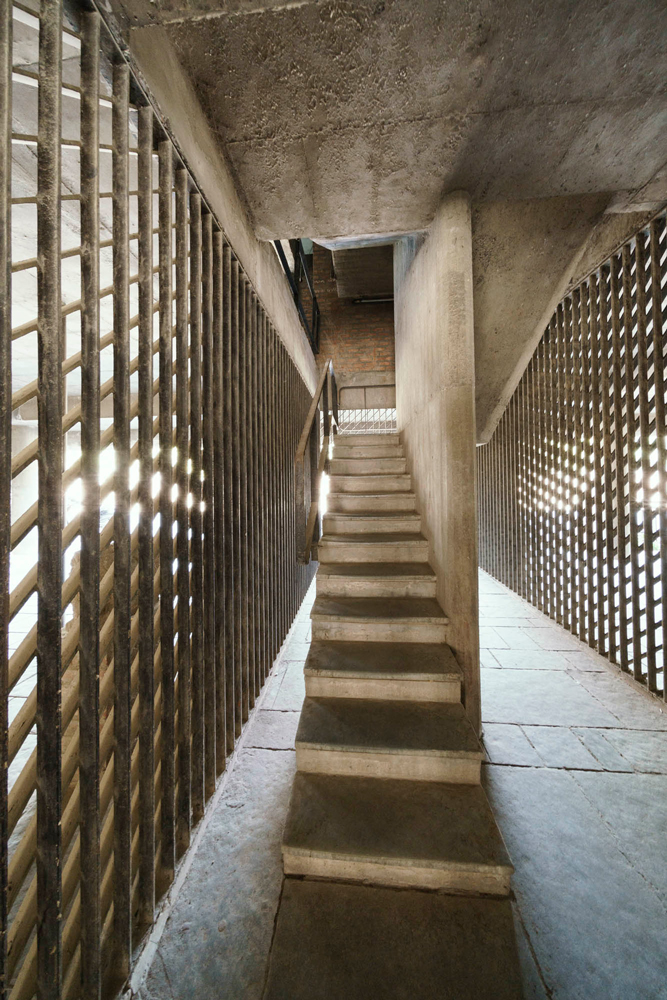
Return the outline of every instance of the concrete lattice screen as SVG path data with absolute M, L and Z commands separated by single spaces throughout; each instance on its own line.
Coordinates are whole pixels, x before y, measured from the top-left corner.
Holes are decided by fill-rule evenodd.
M 123 982 L 135 944 L 148 926 L 241 731 L 314 572 L 297 564 L 292 460 L 311 396 L 219 223 L 99 15 L 80 3 L 2 2 L 0 9 L 0 129 L 4 129 L 0 169 L 0 408 L 0 593 L 0 766 L 7 779 L 0 784 L 0 997 L 93 997 Z
M 664 624 L 667 620 L 667 428 L 665 424 L 667 328 L 667 230 L 664 211 L 570 293 L 557 308 L 490 442 L 478 449 L 480 565 L 655 693 L 667 698 L 665 679 Z

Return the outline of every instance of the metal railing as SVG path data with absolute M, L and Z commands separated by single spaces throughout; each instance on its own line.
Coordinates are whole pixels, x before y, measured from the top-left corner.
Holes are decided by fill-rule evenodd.
M 310 562 L 313 549 L 320 536 L 321 507 L 320 488 L 323 473 L 328 471 L 330 444 L 338 429 L 337 389 L 332 360 L 330 358 L 322 369 L 317 387 L 312 399 L 295 454 L 294 467 L 294 476 L 297 512 L 297 557 L 299 562 L 306 565 Z
M 339 413 L 339 429 L 341 433 L 352 434 L 385 433 L 396 431 L 396 408 L 373 408 L 369 407 L 352 409 L 340 408 Z
M 83 4 L 68 5 L 66 22 L 59 0 L 43 2 L 38 16 L 23 4 L 3 0 L 0 10 L 0 535 L 0 908 L 0 998 L 97 997 L 125 980 L 133 947 L 147 928 L 239 735 L 314 572 L 296 562 L 296 501 L 291 464 L 311 396 L 160 117 L 98 13 Z
M 295 239 L 289 241 L 294 260 L 294 269 L 291 269 L 280 240 L 275 240 L 274 244 L 290 286 L 300 318 L 312 349 L 316 356 L 319 352 L 320 308 L 315 294 L 313 282 L 303 249 L 301 240 Z M 310 317 L 306 312 L 302 290 L 304 282 L 309 293 L 310 305 Z
M 482 567 L 647 687 L 665 697 L 665 624 L 667 620 L 667 452 L 665 354 L 667 347 L 667 231 L 664 211 L 570 293 L 557 308 L 489 444 L 478 448 L 480 559 Z

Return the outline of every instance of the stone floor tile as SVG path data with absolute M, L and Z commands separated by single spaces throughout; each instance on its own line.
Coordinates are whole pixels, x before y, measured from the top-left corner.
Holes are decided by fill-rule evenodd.
M 510 628 L 522 628 L 529 627 L 533 624 L 529 618 L 515 618 L 504 616 L 496 616 L 486 615 L 480 610 L 480 625 L 497 629 L 505 627 Z
M 507 598 L 495 599 L 480 605 L 480 610 L 483 616 L 497 617 L 518 618 L 532 620 L 539 616 L 539 612 L 515 598 Z
M 294 673 L 286 672 L 276 697 L 272 704 L 265 707 L 278 711 L 298 711 L 300 712 L 305 694 L 305 681 L 302 668 L 298 674 Z
M 495 656 L 493 651 L 486 649 L 480 649 L 480 664 L 485 667 L 492 668 L 499 668 L 499 664 Z
M 462 1000 L 522 1000 L 521 973 L 511 906 L 508 900 L 474 899 L 414 891 L 286 879 L 274 939 L 264 1000 Z
M 538 650 L 541 648 L 531 633 L 535 631 L 525 627 L 501 625 L 503 626 L 495 626 L 495 630 L 505 641 L 510 649 L 515 650 Z M 516 619 L 525 626 L 527 619 Z
M 545 985 L 533 955 L 530 944 L 521 920 L 518 906 L 513 901 L 512 908 L 519 961 L 521 971 L 523 992 L 523 1000 L 552 1000 L 547 993 Z
M 623 852 L 604 819 L 576 781 L 581 777 L 590 784 L 603 780 L 603 773 L 488 766 L 484 768 L 485 784 L 516 870 L 512 882 L 523 922 L 549 992 L 557 1000 L 632 1000 L 664 997 L 667 978 L 667 951 L 664 947 L 665 910 L 660 897 Z
M 305 680 L 303 674 L 303 669 L 305 661 L 305 657 L 291 659 L 281 658 L 281 672 L 276 681 L 267 692 L 265 700 L 262 707 L 266 709 L 277 709 L 299 711 L 305 694 Z M 297 694 L 302 692 L 297 704 L 289 703 L 290 695 Z M 277 703 L 284 685 L 284 691 L 280 703 Z
M 605 740 L 613 747 L 634 770 L 646 773 L 667 774 L 667 732 L 614 729 L 604 731 Z
M 574 729 L 573 731 L 600 763 L 603 769 L 609 771 L 631 772 L 634 770 L 632 766 L 615 748 L 611 742 L 606 739 L 606 734 L 609 730 L 603 730 L 592 728 Z
M 597 774 L 573 771 L 572 776 L 593 806 L 605 821 L 620 850 L 659 894 L 667 910 L 667 866 L 665 862 L 665 832 L 667 828 L 667 776 L 659 775 L 602 772 Z
M 542 766 L 542 760 L 523 732 L 521 727 L 517 725 L 490 723 L 485 722 L 483 728 L 483 744 L 489 760 L 493 763 L 498 764 L 525 766 Z
M 534 627 L 531 633 L 537 644 L 544 650 L 580 652 L 585 651 L 586 647 L 577 639 L 570 634 L 563 628 L 559 626 L 546 626 L 542 627 Z
M 295 766 L 295 753 L 243 748 L 208 825 L 165 928 L 141 996 L 143 1000 L 261 1000 L 266 965 L 282 883 L 281 838 Z
M 481 672 L 482 698 L 482 717 L 485 722 L 501 722 L 531 725 L 582 726 L 619 726 L 618 720 L 592 697 L 589 692 L 564 671 L 554 670 L 495 670 L 483 668 Z
M 563 655 L 570 665 L 578 670 L 589 672 L 595 672 L 604 673 L 609 670 L 609 665 L 607 661 L 593 651 L 582 650 L 564 650 Z
M 528 739 L 535 749 L 546 766 L 552 768 L 573 768 L 597 770 L 603 770 L 602 765 L 586 748 L 574 732 L 566 727 L 534 726 L 524 726 L 523 730 Z
M 509 648 L 507 643 L 499 634 L 496 629 L 481 626 L 479 630 L 480 640 L 480 648 L 491 649 Z
M 576 679 L 611 713 L 616 717 L 623 728 L 633 728 L 647 730 L 660 730 L 667 731 L 667 711 L 664 702 L 637 688 L 618 671 L 613 667 L 604 673 L 586 672 L 576 672 Z
M 262 709 L 256 714 L 244 744 L 246 748 L 261 748 L 277 750 L 287 750 L 294 749 L 296 733 L 300 716 L 299 711 L 281 711 Z
M 541 649 L 537 647 L 531 651 L 514 646 L 506 650 L 502 649 L 494 650 L 494 655 L 501 667 L 509 669 L 532 670 L 558 670 L 565 671 L 569 665 L 561 653 Z
M 295 623 L 295 624 L 291 630 L 289 640 L 290 642 L 309 643 L 311 638 L 312 624 L 309 618 L 307 621 Z

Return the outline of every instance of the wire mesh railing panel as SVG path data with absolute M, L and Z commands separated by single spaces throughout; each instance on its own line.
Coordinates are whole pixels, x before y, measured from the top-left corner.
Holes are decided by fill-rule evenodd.
M 294 558 L 294 503 L 291 461 L 311 397 L 149 96 L 143 92 L 100 16 L 85 4 L 1 2 L 0 154 L 0 594 L 0 773 L 0 901 L 2 921 L 0 997 L 96 997 L 123 984 L 134 946 L 147 926 L 213 790 L 313 574 Z
M 667 619 L 667 452 L 665 358 L 667 348 L 667 231 L 664 211 L 560 302 L 490 442 L 478 449 L 480 565 L 655 693 L 665 696 L 664 623 Z
M 339 408 L 338 415 L 338 426 L 340 433 L 349 434 L 385 433 L 396 430 L 396 408 L 375 408 L 345 409 Z

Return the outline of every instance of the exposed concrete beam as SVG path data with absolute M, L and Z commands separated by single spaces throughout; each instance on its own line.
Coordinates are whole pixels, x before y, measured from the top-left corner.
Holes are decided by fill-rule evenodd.
M 322 0 L 221 0 L 186 0 L 182 2 L 167 0 L 111 0 L 111 7 L 124 26 L 128 28 L 173 25 L 206 20 L 260 14 L 270 11 L 282 11 L 318 3 Z

